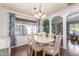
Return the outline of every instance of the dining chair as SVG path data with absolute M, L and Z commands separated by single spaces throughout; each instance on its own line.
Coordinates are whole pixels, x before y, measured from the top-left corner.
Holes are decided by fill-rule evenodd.
M 42 50 L 42 46 L 38 43 L 35 41 L 35 39 L 34 34 L 31 34 L 29 38 L 29 43 L 28 54 L 30 53 L 31 57 L 33 53 L 33 49 L 35 53 L 35 56 L 38 54 L 36 53 Z M 37 34 L 37 36 L 38 36 L 38 35 Z M 36 39 L 37 39 L 37 38 L 36 37 Z
M 30 51 L 30 43 L 29 36 L 27 28 L 26 28 L 25 32 L 26 32 L 27 44 L 26 46 L 27 50 L 27 55 L 29 55 Z
M 61 55 L 60 54 L 60 47 L 61 39 L 60 35 L 56 35 L 56 37 L 55 44 L 52 46 L 47 46 L 45 47 L 43 52 L 43 56 L 45 56 L 45 54 L 49 54 L 55 56 L 57 54 Z
M 53 41 L 47 44 L 50 46 L 54 45 L 55 41 L 54 43 L 55 40 L 55 38 L 56 34 L 55 36 L 52 32 L 51 34 L 51 38 L 49 33 L 48 37 L 52 40 L 54 39 L 54 41 Z
M 29 34 L 29 37 L 28 41 L 29 39 L 28 44 L 29 47 L 28 48 L 28 55 L 32 56 L 33 52 L 32 47 L 33 44 L 35 44 L 34 35 L 32 33 L 30 36 Z
M 46 32 L 43 32 L 43 37 L 47 36 L 46 35 Z
M 34 50 L 35 54 L 35 56 L 37 56 L 37 52 L 41 52 L 39 51 L 43 50 L 41 45 L 38 43 L 34 45 L 32 45 L 32 49 Z
M 32 45 L 32 49 L 34 50 L 35 54 L 35 56 L 37 56 L 37 52 L 41 51 L 42 49 L 43 51 L 42 47 L 43 46 L 39 43 L 35 41 Z M 36 39 L 40 38 L 38 37 L 38 35 Z
M 77 42 L 79 45 L 79 36 L 77 36 L 77 40 L 78 38 Z

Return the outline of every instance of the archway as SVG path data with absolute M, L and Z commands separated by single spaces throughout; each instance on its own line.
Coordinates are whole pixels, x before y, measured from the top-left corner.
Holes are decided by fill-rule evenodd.
M 61 34 L 59 35 L 63 36 L 63 18 L 60 16 L 55 16 L 52 20 L 52 33 L 57 35 Z M 63 47 L 63 38 L 62 36 L 61 47 Z
M 70 13 L 67 17 L 67 35 L 68 47 L 68 51 L 70 52 L 67 52 L 71 55 L 79 55 L 79 50 L 78 52 L 79 48 L 79 45 L 78 47 L 79 43 L 79 11 L 74 12 Z
M 59 34 L 63 34 L 63 18 L 60 16 L 55 16 L 52 20 L 52 33 Z

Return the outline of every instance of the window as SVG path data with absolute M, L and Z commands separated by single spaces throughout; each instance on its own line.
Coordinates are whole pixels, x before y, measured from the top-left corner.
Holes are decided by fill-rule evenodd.
M 76 24 L 70 24 L 69 27 L 69 34 L 74 35 L 79 35 L 79 23 L 74 23 Z
M 25 26 L 23 25 L 22 24 L 20 21 L 16 21 L 16 27 L 15 28 L 17 37 L 18 36 L 25 36 L 26 35 L 26 31 L 27 31 Z
M 33 33 L 31 32 L 36 33 L 36 24 L 32 23 L 26 23 L 28 22 L 22 24 L 27 28 L 28 35 L 29 34 Z
M 16 20 L 16 30 L 15 28 L 16 32 L 16 36 L 26 36 L 27 33 L 30 34 L 33 32 L 34 33 L 36 33 L 36 23 L 32 22 L 25 21 L 21 20 Z

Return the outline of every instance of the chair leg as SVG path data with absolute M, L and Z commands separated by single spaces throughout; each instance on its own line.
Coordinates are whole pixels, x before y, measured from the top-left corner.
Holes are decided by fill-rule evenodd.
M 35 56 L 37 56 L 37 52 L 35 50 Z
M 53 54 L 54 57 L 56 54 Z
M 33 51 L 33 50 L 32 48 L 31 55 L 32 57 Z
M 53 56 L 57 56 L 56 55 L 60 56 L 60 52 L 58 53 L 53 54 Z
M 31 55 L 31 47 L 29 45 L 28 50 L 28 55 Z
M 27 49 L 27 53 L 28 55 L 28 51 Z
M 60 57 L 60 52 L 58 54 Z
M 29 48 L 28 46 L 27 53 L 29 57 Z
M 43 49 L 43 56 L 45 56 L 45 51 Z

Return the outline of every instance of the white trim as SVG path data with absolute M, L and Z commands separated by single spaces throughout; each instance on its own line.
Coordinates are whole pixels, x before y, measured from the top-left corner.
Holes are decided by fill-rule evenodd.
M 51 27 L 52 22 L 50 18 L 49 21 L 49 33 L 51 38 L 51 36 L 52 30 L 51 32 L 52 29 L 52 25 Z
M 67 22 L 66 21 L 66 17 L 63 17 L 63 48 L 66 49 L 67 49 L 67 37 L 66 39 L 67 33 L 66 35 L 67 31 L 66 28 Z
M 27 14 L 15 11 L 3 8 L 4 7 L 0 6 L 2 8 L 0 8 L 2 11 L 15 13 L 16 15 L 16 17 L 22 18 L 30 20 L 36 20 L 33 16 L 27 15 Z

